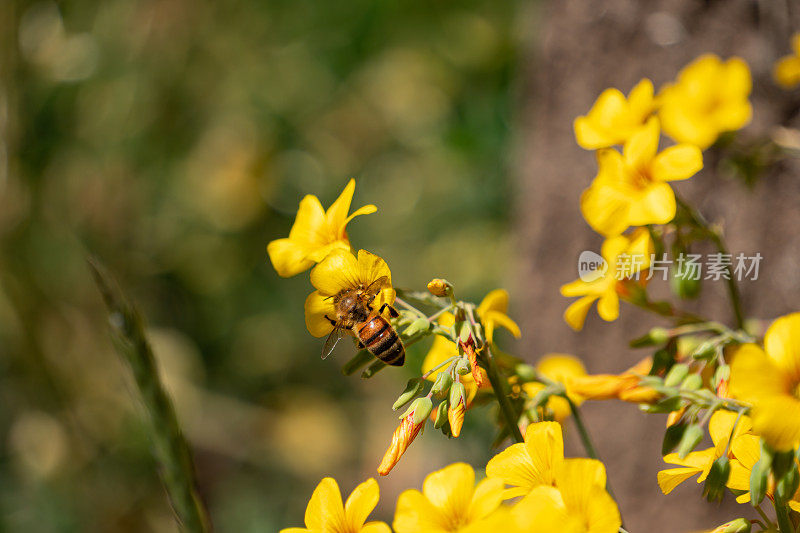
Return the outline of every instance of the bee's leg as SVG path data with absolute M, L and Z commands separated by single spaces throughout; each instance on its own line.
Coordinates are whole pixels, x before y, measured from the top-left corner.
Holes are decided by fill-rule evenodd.
M 358 341 L 357 344 L 357 348 L 360 349 L 360 350 L 365 348 L 365 345 L 360 341 Z
M 398 311 L 393 307 L 387 303 L 385 303 L 379 308 L 379 313 L 382 314 L 387 307 L 389 309 L 389 313 L 392 318 L 397 318 L 399 315 Z
M 331 325 L 335 326 L 337 323 L 338 322 L 332 319 L 326 314 L 325 316 L 324 314 L 324 318 L 328 320 L 331 324 Z

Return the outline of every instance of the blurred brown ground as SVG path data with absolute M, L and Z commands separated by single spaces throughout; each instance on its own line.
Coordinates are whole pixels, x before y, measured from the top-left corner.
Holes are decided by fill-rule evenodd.
M 591 372 L 619 372 L 646 354 L 627 349 L 627 342 L 659 321 L 623 305 L 618 322 L 605 324 L 592 309 L 583 332 L 573 333 L 560 317 L 569 302 L 557 296 L 558 286 L 577 277 L 575 264 L 581 250 L 599 250 L 601 240 L 580 217 L 579 195 L 597 172 L 593 154 L 576 146 L 572 130 L 572 119 L 586 112 L 603 89 L 614 86 L 627 93 L 640 78 L 649 77 L 658 87 L 675 77 L 680 68 L 702 53 L 713 52 L 725 58 L 738 54 L 750 64 L 754 81 L 754 121 L 741 133 L 746 139 L 768 134 L 773 124 L 798 125 L 794 114 L 800 95 L 777 88 L 770 76 L 773 61 L 789 52 L 790 34 L 798 29 L 799 3 L 783 2 L 669 0 L 646 2 L 627 0 L 566 0 L 546 3 L 534 24 L 540 29 L 530 65 L 518 159 L 519 202 L 516 206 L 520 255 L 516 271 L 523 291 L 517 311 L 525 333 L 522 353 L 532 362 L 546 352 L 567 352 L 582 356 Z M 798 261 L 800 254 L 800 183 L 797 162 L 785 162 L 762 177 L 753 190 L 710 169 L 715 154 L 706 152 L 706 170 L 676 188 L 712 221 L 723 223 L 731 252 L 762 253 L 760 279 L 740 284 L 747 316 L 769 319 L 800 308 Z M 643 414 L 634 406 L 611 402 L 588 404 L 584 411 L 617 496 L 629 531 L 685 531 L 712 527 L 737 516 L 756 517 L 750 506 L 738 506 L 729 495 L 721 507 L 700 500 L 701 488 L 690 480 L 665 498 L 656 484 L 656 472 L 664 466 L 659 455 L 665 417 Z M 686 306 L 730 323 L 731 315 L 722 283 L 706 283 L 700 302 Z M 569 435 L 568 452 L 581 454 L 574 435 Z

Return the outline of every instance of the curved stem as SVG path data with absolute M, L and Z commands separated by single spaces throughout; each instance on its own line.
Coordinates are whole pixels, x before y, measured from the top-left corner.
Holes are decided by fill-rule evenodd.
M 599 456 L 594 446 L 587 428 L 586 427 L 583 422 L 582 416 L 578 407 L 565 393 L 562 397 L 566 399 L 570 408 L 583 445 L 588 456 L 599 461 Z
M 506 390 L 502 381 L 495 361 L 490 349 L 489 345 L 486 345 L 485 353 L 486 369 L 492 388 L 508 427 L 511 435 L 517 443 L 523 443 L 524 439 L 519 428 L 515 414 L 506 394 Z
M 727 248 L 719 231 L 712 227 L 700 212 L 683 200 L 680 196 L 676 195 L 677 204 L 683 209 L 692 221 L 714 244 L 720 254 L 729 255 Z M 738 286 L 734 277 L 734 273 L 730 264 L 726 264 L 726 269 L 727 273 L 726 282 L 732 308 L 734 313 L 736 325 L 737 329 L 743 329 L 744 323 L 744 318 Z

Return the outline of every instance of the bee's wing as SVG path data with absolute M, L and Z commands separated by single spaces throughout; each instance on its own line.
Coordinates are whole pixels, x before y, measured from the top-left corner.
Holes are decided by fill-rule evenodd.
M 371 302 L 380 291 L 385 288 L 391 288 L 388 276 L 381 276 L 381 277 L 372 282 L 364 291 L 364 296 L 367 301 Z
M 322 352 L 321 358 L 326 359 L 330 354 L 333 350 L 340 339 L 345 336 L 345 329 L 338 325 L 336 325 L 333 330 L 329 335 L 326 340 L 323 347 Z

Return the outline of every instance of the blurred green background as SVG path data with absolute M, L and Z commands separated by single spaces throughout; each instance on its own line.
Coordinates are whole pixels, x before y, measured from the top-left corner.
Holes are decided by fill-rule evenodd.
M 348 342 L 324 363 L 319 358 L 322 340 L 312 338 L 303 327 L 303 300 L 311 289 L 307 274 L 280 280 L 266 260 L 266 243 L 288 234 L 298 202 L 307 193 L 316 194 L 327 208 L 352 176 L 358 181 L 353 207 L 375 202 L 380 212 L 356 219 L 348 229 L 354 245 L 385 257 L 399 286 L 421 289 L 432 276 L 448 277 L 464 296 L 478 300 L 492 287 L 509 287 L 512 255 L 510 162 L 521 51 L 526 47 L 532 5 L 515 2 L 243 0 L 200 2 L 185 0 L 35 1 L 5 0 L 0 8 L 0 531 L 175 531 L 153 459 L 129 371 L 112 349 L 99 296 L 85 265 L 87 253 L 101 257 L 146 315 L 158 361 L 195 454 L 201 489 L 219 531 L 264 532 L 302 523 L 304 507 L 319 479 L 329 474 L 338 479 L 345 494 L 374 472 L 398 420 L 389 407 L 409 376 L 418 370 L 428 345 L 415 347 L 404 370 L 384 371 L 370 381 L 340 375 L 339 367 L 353 352 Z M 389 520 L 400 489 L 420 486 L 425 474 L 456 460 L 485 462 L 492 433 L 487 410 L 471 412 L 462 438 L 450 442 L 433 430 L 418 440 L 389 478 L 381 479 L 382 499 L 376 516 Z

